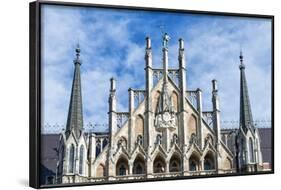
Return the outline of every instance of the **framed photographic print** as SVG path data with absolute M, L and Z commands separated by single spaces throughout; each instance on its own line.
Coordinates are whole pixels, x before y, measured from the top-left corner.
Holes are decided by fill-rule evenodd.
M 30 2 L 30 186 L 36 188 L 135 182 L 144 182 L 148 181 L 262 174 L 274 173 L 274 58 L 274 17 L 270 15 L 258 15 L 151 8 L 41 1 Z

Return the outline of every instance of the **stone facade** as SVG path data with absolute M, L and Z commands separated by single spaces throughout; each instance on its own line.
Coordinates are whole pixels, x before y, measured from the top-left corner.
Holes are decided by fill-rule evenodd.
M 109 130 L 108 134 L 83 133 L 82 106 L 82 98 L 80 90 L 80 65 L 79 58 L 80 48 L 75 61 L 75 70 L 68 121 L 73 126 L 67 126 L 67 130 L 61 134 L 59 151 L 60 155 L 57 167 L 57 183 L 95 182 L 113 180 L 126 180 L 183 176 L 221 174 L 235 172 L 234 163 L 237 159 L 221 139 L 220 118 L 220 112 L 217 80 L 212 80 L 212 97 L 213 111 L 203 111 L 202 102 L 202 93 L 200 89 L 193 90 L 187 89 L 186 78 L 187 72 L 184 49 L 184 41 L 179 38 L 178 68 L 168 68 L 168 42 L 167 33 L 163 37 L 163 49 L 162 68 L 153 68 L 152 59 L 152 50 L 150 38 L 146 38 L 145 59 L 146 89 L 128 89 L 129 105 L 128 112 L 118 112 L 116 95 L 117 85 L 115 79 L 110 79 L 109 105 L 108 118 Z M 259 137 L 256 132 L 254 137 Z M 258 155 L 260 150 L 256 149 Z

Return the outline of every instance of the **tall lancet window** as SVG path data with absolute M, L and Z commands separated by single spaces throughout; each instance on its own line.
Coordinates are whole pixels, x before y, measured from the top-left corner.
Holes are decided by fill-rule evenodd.
M 79 157 L 79 174 L 83 174 L 84 162 L 84 146 L 82 146 L 84 145 L 80 146 Z
M 252 138 L 249 138 L 249 160 L 250 162 L 254 162 L 254 153 L 253 142 Z
M 69 163 L 68 172 L 70 173 L 74 173 L 74 163 L 75 149 L 73 144 L 72 144 L 69 149 Z

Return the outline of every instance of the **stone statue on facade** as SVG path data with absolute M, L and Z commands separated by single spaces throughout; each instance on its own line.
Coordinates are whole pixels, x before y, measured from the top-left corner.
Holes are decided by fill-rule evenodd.
M 170 37 L 166 32 L 163 36 L 163 48 L 169 49 L 168 48 L 168 42 L 170 39 Z

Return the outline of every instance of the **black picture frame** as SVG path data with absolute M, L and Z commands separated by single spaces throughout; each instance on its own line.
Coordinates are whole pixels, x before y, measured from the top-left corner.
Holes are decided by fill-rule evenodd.
M 228 177 L 226 176 L 256 175 L 263 174 L 273 174 L 275 169 L 274 160 L 274 86 L 274 16 L 272 15 L 249 14 L 243 13 L 216 12 L 208 11 L 186 10 L 161 8 L 147 7 L 122 6 L 118 5 L 93 4 L 85 3 L 63 2 L 47 1 L 37 1 L 29 3 L 29 31 L 30 29 L 29 38 L 29 55 L 30 59 L 29 72 L 29 85 L 30 83 L 29 92 L 30 93 L 29 100 L 29 154 L 29 186 L 35 188 L 43 188 L 64 187 L 75 186 L 96 185 L 105 184 L 128 183 L 143 182 L 167 180 L 177 180 L 199 178 Z M 41 116 L 41 60 L 41 56 L 40 52 L 41 48 L 41 39 L 40 35 L 41 31 L 41 24 L 40 20 L 41 16 L 41 5 L 75 6 L 76 7 L 86 7 L 107 8 L 123 10 L 132 10 L 139 11 L 137 10 L 155 11 L 185 13 L 189 13 L 201 15 L 203 14 L 221 16 L 233 16 L 241 18 L 243 17 L 248 18 L 262 18 L 271 20 L 272 27 L 271 49 L 272 49 L 271 56 L 271 97 L 271 114 L 272 112 L 271 119 L 272 124 L 271 127 L 272 131 L 271 139 L 272 149 L 271 153 L 272 161 L 272 170 L 264 172 L 245 173 L 217 174 L 209 176 L 184 176 L 173 178 L 150 179 L 140 180 L 116 181 L 108 181 L 100 183 L 91 183 L 93 182 L 85 183 L 65 184 L 43 185 L 40 184 L 40 158 Z

